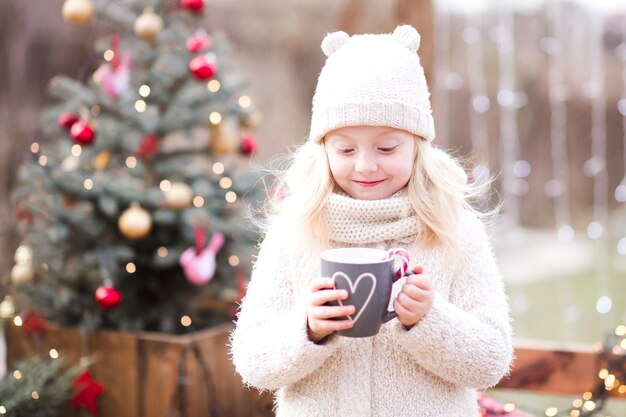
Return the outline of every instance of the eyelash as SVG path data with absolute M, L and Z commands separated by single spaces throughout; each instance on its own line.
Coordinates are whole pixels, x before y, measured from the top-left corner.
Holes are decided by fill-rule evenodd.
M 398 146 L 394 146 L 392 147 L 386 147 L 376 148 L 381 152 L 386 153 L 390 153 L 394 151 L 397 147 Z M 346 149 L 338 149 L 338 152 L 343 155 L 348 155 L 352 153 L 353 153 L 354 149 L 350 148 Z

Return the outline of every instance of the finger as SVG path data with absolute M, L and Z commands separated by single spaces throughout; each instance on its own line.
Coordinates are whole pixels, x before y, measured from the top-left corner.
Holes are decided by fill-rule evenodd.
M 413 312 L 408 309 L 403 305 L 402 305 L 398 299 L 396 299 L 393 304 L 394 310 L 398 315 L 400 318 L 409 317 L 413 316 Z
M 432 285 L 430 281 L 426 276 L 422 275 L 412 275 L 407 278 L 406 283 L 414 285 L 422 289 L 426 290 L 430 290 L 432 289 Z
M 412 298 L 406 294 L 402 292 L 401 292 L 398 296 L 396 300 L 400 305 L 413 314 L 413 312 L 414 312 L 421 308 L 421 302 Z
M 334 288 L 334 281 L 332 278 L 322 277 L 317 277 L 319 278 L 315 278 L 311 281 L 310 290 L 311 292 L 315 292 L 319 291 L 323 289 Z
M 416 285 L 412 284 L 405 284 L 402 288 L 401 293 L 402 293 L 417 301 L 422 301 L 430 298 L 430 290 L 424 289 Z
M 311 304 L 320 306 L 327 303 L 340 300 L 344 300 L 348 298 L 348 294 L 346 290 L 329 290 L 321 290 L 316 292 L 311 295 Z
M 314 307 L 310 309 L 310 316 L 316 319 L 327 319 L 341 317 L 345 317 L 355 313 L 355 306 L 349 305 L 347 306 L 322 306 Z
M 349 320 L 311 320 L 309 323 L 310 328 L 316 332 L 321 333 L 331 333 L 335 331 L 343 330 L 348 329 L 353 327 L 354 323 L 352 320 L 348 319 Z

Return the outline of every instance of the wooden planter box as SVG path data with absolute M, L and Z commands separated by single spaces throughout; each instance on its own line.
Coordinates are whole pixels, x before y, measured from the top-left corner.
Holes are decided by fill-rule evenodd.
M 22 329 L 7 321 L 5 334 L 7 343 L 7 364 L 10 369 L 16 361 L 34 353 L 48 352 L 54 348 L 66 359 L 75 363 L 83 356 L 93 357 L 96 361 L 90 368 L 91 375 L 107 389 L 98 399 L 100 417 L 166 417 L 170 416 L 199 417 L 261 417 L 273 415 L 271 395 L 243 387 L 228 356 L 227 342 L 232 325 L 224 325 L 182 336 L 147 332 L 132 333 L 103 331 L 87 334 L 76 329 L 53 327 L 48 330 L 36 347 L 32 338 L 24 335 Z M 72 415 L 79 416 L 78 410 L 72 409 Z

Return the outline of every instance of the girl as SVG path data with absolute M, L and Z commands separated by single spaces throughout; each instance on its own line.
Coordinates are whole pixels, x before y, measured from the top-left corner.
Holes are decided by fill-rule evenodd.
M 274 208 L 231 341 L 233 362 L 246 384 L 262 389 L 276 390 L 276 417 L 390 417 L 414 416 L 475 417 L 478 413 L 475 390 L 494 386 L 507 372 L 513 355 L 507 301 L 483 223 L 467 201 L 481 190 L 469 186 L 464 171 L 451 157 L 431 144 L 435 136 L 428 89 L 418 55 L 420 36 L 411 26 L 399 26 L 392 34 L 349 36 L 342 31 L 327 35 L 321 46 L 328 59 L 321 72 L 313 100 L 312 120 L 309 140 L 299 148 L 274 199 Z M 354 305 L 331 306 L 326 303 L 347 298 L 345 290 L 336 290 L 330 277 L 320 277 L 320 252 L 325 248 L 353 246 L 385 249 L 404 246 L 411 256 L 413 274 L 395 283 L 391 298 L 398 317 L 385 324 L 373 338 L 348 338 L 333 334 L 338 330 L 350 328 Z

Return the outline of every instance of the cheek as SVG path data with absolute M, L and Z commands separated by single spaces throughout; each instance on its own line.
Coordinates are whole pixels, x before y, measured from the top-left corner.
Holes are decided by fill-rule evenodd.
M 340 158 L 329 155 L 328 160 L 330 170 L 333 177 L 338 177 L 344 175 L 348 170 L 348 164 Z
M 395 176 L 400 180 L 408 182 L 412 175 L 414 167 L 413 161 L 412 159 L 408 160 L 404 158 L 400 160 L 396 160 L 392 166 L 392 168 L 395 172 Z

